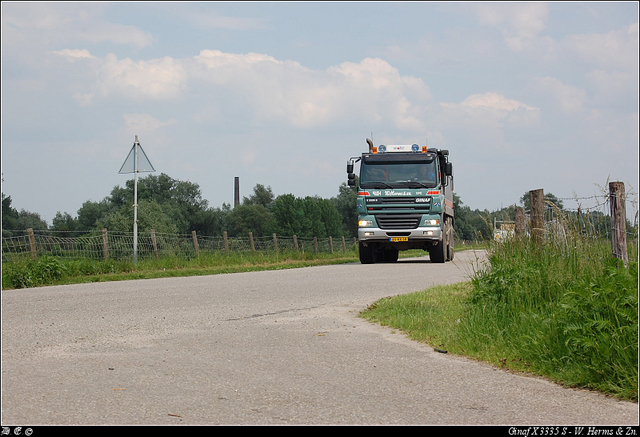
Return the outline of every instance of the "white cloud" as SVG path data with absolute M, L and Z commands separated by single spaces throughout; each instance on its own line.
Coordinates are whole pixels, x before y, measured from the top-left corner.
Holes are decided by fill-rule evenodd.
M 497 3 L 481 3 L 475 4 L 478 19 L 481 24 L 492 26 L 501 29 L 503 37 L 508 47 L 515 51 L 520 51 L 527 47 L 531 47 L 533 42 L 546 27 L 546 22 L 549 15 L 549 9 L 547 3 L 510 3 L 501 2 Z
M 448 147 L 453 147 L 465 153 L 475 153 L 479 150 L 488 150 L 514 153 L 514 144 L 507 138 L 506 133 L 516 130 L 521 133 L 539 126 L 541 115 L 540 109 L 516 100 L 507 98 L 503 95 L 491 92 L 469 96 L 459 103 L 440 103 L 440 113 L 433 119 L 432 124 L 442 131 Z M 461 138 L 471 142 L 474 146 L 459 143 Z M 449 139 L 453 139 L 455 144 L 448 145 Z
M 167 57 L 160 60 L 136 61 L 129 59 L 119 60 L 113 55 L 108 55 L 99 70 L 97 88 L 102 97 L 114 94 L 125 97 L 145 97 L 155 99 L 175 99 L 188 92 L 219 97 L 208 102 L 215 109 L 205 110 L 201 109 L 195 117 L 204 122 L 207 114 L 220 114 L 223 110 L 215 105 L 225 105 L 228 112 L 243 105 L 244 117 L 257 123 L 283 122 L 297 128 L 312 128 L 326 125 L 331 122 L 344 122 L 348 120 L 370 120 L 389 123 L 403 129 L 424 130 L 424 103 L 432 97 L 429 87 L 419 78 L 400 75 L 397 69 L 384 60 L 367 58 L 359 63 L 343 63 L 325 70 L 310 70 L 297 62 L 279 60 L 265 54 L 253 53 L 242 54 L 226 53 L 216 50 L 203 50 L 193 58 L 178 60 Z
M 507 99 L 502 95 L 496 93 L 488 92 L 483 94 L 476 94 L 468 97 L 459 105 L 473 108 L 484 107 L 499 110 L 514 111 L 520 108 L 528 110 L 535 110 L 539 109 L 512 99 Z
M 571 85 L 566 85 L 556 78 L 546 76 L 548 77 L 534 78 L 535 87 L 539 90 L 551 96 L 564 112 L 569 113 L 574 113 L 583 110 L 587 97 L 586 91 Z
M 637 72 L 628 72 L 615 70 L 608 72 L 604 70 L 594 70 L 585 75 L 589 83 L 593 88 L 594 92 L 593 99 L 596 104 L 604 104 L 634 102 L 637 106 L 638 86 L 638 76 Z
M 165 122 L 160 121 L 149 114 L 132 113 L 130 114 L 124 114 L 123 117 L 125 121 L 125 127 L 127 132 L 135 134 L 146 133 L 155 131 L 162 127 L 177 124 L 177 119 L 170 119 Z
M 271 124 L 277 121 L 298 128 L 315 128 L 333 123 L 345 125 L 365 121 L 370 124 L 384 124 L 412 131 L 425 132 L 426 105 L 431 99 L 431 89 L 419 78 L 401 75 L 397 69 L 380 58 L 365 58 L 360 63 L 347 62 L 322 70 L 311 70 L 294 61 L 282 60 L 260 53 L 235 54 L 212 50 L 203 50 L 195 57 L 179 59 L 169 57 L 147 60 L 118 59 L 114 53 L 97 59 L 86 50 L 66 49 L 54 52 L 68 59 L 91 59 L 83 79 L 86 84 L 83 89 L 76 83 L 72 96 L 82 106 L 95 103 L 97 99 L 115 97 L 136 101 L 176 101 L 192 97 L 202 98 L 206 106 L 189 116 L 195 120 L 206 123 L 208 116 L 216 117 L 232 113 L 241 115 L 243 123 Z
M 64 49 L 62 50 L 49 52 L 51 53 L 60 55 L 65 57 L 70 60 L 73 60 L 79 58 L 96 58 L 91 55 L 89 51 L 85 49 Z
M 97 81 L 96 86 L 98 94 L 104 97 L 116 95 L 130 99 L 138 99 L 143 98 L 155 100 L 168 100 L 180 97 L 186 88 L 186 73 L 181 64 L 170 57 L 145 61 L 134 61 L 129 58 L 120 60 L 113 54 L 107 54 L 97 71 Z
M 536 107 L 511 99 L 507 99 L 503 95 L 491 92 L 487 92 L 483 94 L 475 94 L 468 97 L 458 104 L 450 103 L 440 103 L 445 117 L 450 119 L 448 124 L 452 123 L 458 123 L 462 119 L 466 119 L 469 124 L 483 125 L 496 127 L 500 127 L 504 121 L 510 121 L 512 117 L 520 123 L 534 123 L 538 121 L 540 109 Z
M 107 20 L 103 16 L 105 6 L 97 3 L 63 3 L 45 2 L 37 3 L 37 8 L 28 2 L 16 2 L 2 5 L 2 16 L 3 50 L 13 50 L 16 46 L 27 42 L 51 47 L 57 45 L 73 42 L 92 43 L 101 43 L 106 42 L 143 47 L 150 45 L 154 40 L 153 36 L 135 26 L 113 23 Z M 10 34 L 11 39 L 4 38 Z
M 621 29 L 604 34 L 599 34 L 593 33 L 567 36 L 561 43 L 566 49 L 579 55 L 585 60 L 601 68 L 608 69 L 612 68 L 632 70 L 637 71 L 638 59 L 638 22 Z
M 186 13 L 181 15 L 188 19 L 196 26 L 207 28 L 214 28 L 236 30 L 263 29 L 265 27 L 262 20 L 258 18 L 240 17 L 231 17 L 209 12 L 199 12 L 195 13 Z

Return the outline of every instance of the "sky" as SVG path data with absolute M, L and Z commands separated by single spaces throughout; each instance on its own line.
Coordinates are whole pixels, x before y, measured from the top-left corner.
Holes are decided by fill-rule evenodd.
M 466 207 L 492 211 L 515 204 L 528 190 L 541 189 L 564 200 L 565 207 L 590 207 L 611 181 L 624 181 L 628 193 L 638 193 L 638 2 L 487 3 L 375 2 L 159 2 L 73 3 L 2 2 L 2 191 L 17 209 L 38 213 L 49 225 L 58 211 L 75 217 L 85 201 L 101 201 L 133 175 L 118 174 L 137 136 L 156 173 L 198 184 L 211 208 L 233 203 L 234 178 L 239 176 L 241 197 L 250 197 L 256 184 L 268 185 L 276 195 L 335 197 L 346 178 L 346 161 L 367 150 L 366 137 L 376 144 L 417 144 L 449 150 L 455 178 L 454 190 Z

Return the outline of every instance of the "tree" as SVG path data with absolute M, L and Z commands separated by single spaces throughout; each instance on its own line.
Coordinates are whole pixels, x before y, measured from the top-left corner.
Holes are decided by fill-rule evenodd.
M 296 235 L 302 238 L 327 238 L 328 236 L 339 237 L 344 235 L 341 216 L 332 200 L 308 196 L 304 198 L 297 198 L 292 194 L 279 195 L 275 200 L 272 208 L 273 218 L 272 232 L 287 236 Z
M 12 201 L 11 196 L 6 196 L 2 192 L 2 237 L 8 237 L 13 236 L 12 230 L 18 229 L 17 224 L 18 215 L 18 211 L 11 207 L 11 203 Z
M 198 184 L 187 181 L 176 180 L 164 173 L 157 176 L 149 175 L 138 180 L 138 204 L 143 200 L 153 201 L 162 206 L 163 213 L 172 219 L 179 233 L 187 234 L 194 230 L 211 230 L 216 221 L 216 214 L 214 210 L 208 210 L 208 201 L 202 198 L 201 190 Z M 132 209 L 134 196 L 135 182 L 132 178 L 126 181 L 124 188 L 117 186 L 112 189 L 111 195 L 104 200 L 111 207 L 103 215 L 114 210 L 125 208 Z
M 145 199 L 139 201 L 137 214 L 138 222 L 138 231 L 141 233 L 148 232 L 153 228 L 157 234 L 177 234 L 178 230 L 173 220 L 165 211 L 164 206 L 154 200 L 149 200 Z M 114 233 L 128 233 L 132 232 L 134 212 L 132 208 L 119 208 L 112 211 L 102 218 L 102 223 L 105 228 Z
M 357 188 L 358 182 L 356 181 L 356 186 L 349 186 L 345 183 L 342 183 L 339 188 L 339 192 L 337 196 L 331 199 L 341 217 L 343 232 L 345 236 L 356 237 L 358 228 L 357 223 L 358 219 L 358 215 L 356 207 L 357 199 Z
M 108 199 L 105 199 L 99 202 L 91 201 L 84 202 L 81 208 L 76 212 L 78 213 L 77 220 L 77 226 L 76 230 L 84 232 L 96 229 L 102 229 L 104 226 L 101 221 L 109 212 L 124 207 L 124 203 L 122 206 L 116 206 L 110 203 Z
M 256 204 L 244 203 L 235 207 L 231 212 L 228 218 L 228 232 L 230 236 L 247 236 L 250 232 L 257 237 L 261 237 L 265 235 L 265 230 L 269 228 L 273 217 L 271 211 L 261 204 Z
M 73 218 L 70 214 L 66 212 L 63 214 L 58 210 L 55 216 L 52 221 L 51 230 L 55 231 L 59 233 L 63 236 L 68 235 L 72 233 L 78 229 L 78 218 Z
M 256 184 L 253 190 L 253 194 L 249 198 L 245 197 L 243 199 L 243 204 L 256 205 L 260 205 L 267 209 L 271 208 L 275 197 L 270 186 L 266 187 L 260 184 Z
M 298 235 L 302 227 L 302 220 L 304 215 L 303 211 L 299 208 L 299 204 L 293 194 L 285 194 L 279 196 L 275 199 L 271 210 L 273 215 L 273 222 L 270 231 L 277 234 L 290 236 L 294 235 Z

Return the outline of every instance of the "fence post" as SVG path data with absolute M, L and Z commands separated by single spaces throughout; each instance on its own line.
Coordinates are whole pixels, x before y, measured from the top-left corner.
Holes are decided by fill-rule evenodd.
M 345 238 L 346 237 L 342 236 L 342 241 L 343 253 L 346 253 L 346 243 Z
M 614 258 L 622 259 L 625 267 L 628 267 L 628 258 L 626 232 L 626 222 L 625 187 L 623 182 L 609 182 L 609 197 L 611 216 L 612 244 L 612 250 Z
M 155 229 L 150 229 L 150 234 L 153 248 L 156 259 L 159 259 L 159 255 L 158 251 L 157 244 Z
M 543 189 L 530 190 L 531 225 L 534 241 L 538 244 L 542 244 L 544 237 L 544 200 Z
M 107 260 L 109 256 L 108 249 L 108 232 L 106 228 L 103 228 L 102 231 L 103 254 L 103 259 Z
M 28 227 L 27 231 L 30 245 L 31 256 L 33 260 L 37 257 L 36 246 L 35 238 L 33 229 Z
M 515 210 L 515 234 L 517 237 L 521 237 L 524 233 L 525 227 L 525 223 L 524 208 L 520 207 L 516 207 Z
M 317 237 L 314 237 L 314 242 L 315 254 L 318 254 L 318 242 Z
M 199 255 L 199 248 L 197 239 L 196 232 L 194 229 L 192 232 L 192 237 L 194 245 L 196 256 L 197 258 Z
M 274 246 L 276 254 L 278 254 L 278 246 L 276 233 L 273 233 L 273 236 Z
M 229 249 L 228 240 L 227 231 L 223 231 L 223 233 L 224 249 L 227 256 L 229 253 Z
M 329 236 L 330 253 L 333 254 L 334 250 L 333 249 L 333 241 L 332 236 Z
M 299 248 L 297 239 L 297 235 L 293 235 L 293 239 L 295 248 L 297 252 L 299 252 Z
M 253 233 L 251 232 L 249 232 L 249 240 L 252 251 L 253 252 L 255 252 L 256 251 L 253 237 Z

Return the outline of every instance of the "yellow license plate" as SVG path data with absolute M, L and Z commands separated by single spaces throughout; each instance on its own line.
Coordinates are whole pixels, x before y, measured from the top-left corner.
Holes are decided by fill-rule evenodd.
M 391 237 L 390 240 L 392 242 L 404 242 L 408 241 L 408 237 Z

